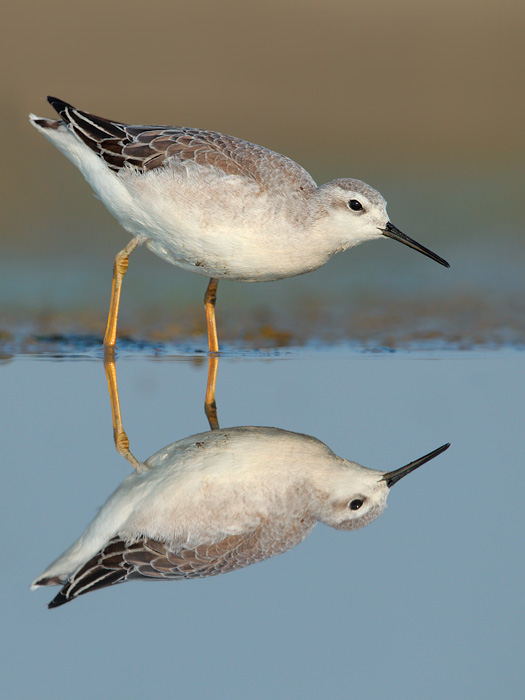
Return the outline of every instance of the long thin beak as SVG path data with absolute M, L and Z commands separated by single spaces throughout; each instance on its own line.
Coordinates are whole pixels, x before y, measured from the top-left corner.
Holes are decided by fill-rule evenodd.
M 388 221 L 385 228 L 381 230 L 384 235 L 402 243 L 410 247 L 446 267 L 450 267 L 449 263 L 439 256 L 415 241 L 403 233 Z
M 382 478 L 386 483 L 389 488 L 398 481 L 409 473 L 413 471 L 442 453 L 449 448 L 450 444 L 449 442 L 428 454 L 402 467 L 390 472 L 386 473 Z

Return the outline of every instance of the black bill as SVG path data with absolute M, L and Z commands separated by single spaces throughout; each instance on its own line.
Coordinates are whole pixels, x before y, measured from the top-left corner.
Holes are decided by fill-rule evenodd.
M 425 247 L 415 241 L 403 233 L 392 224 L 388 222 L 382 232 L 385 236 L 389 237 L 406 245 L 421 253 L 442 265 L 448 268 L 450 266 L 448 262 Z
M 389 488 L 398 481 L 409 473 L 413 471 L 434 458 L 449 448 L 450 443 L 447 443 L 428 454 L 400 468 L 385 474 L 382 478 L 387 484 Z

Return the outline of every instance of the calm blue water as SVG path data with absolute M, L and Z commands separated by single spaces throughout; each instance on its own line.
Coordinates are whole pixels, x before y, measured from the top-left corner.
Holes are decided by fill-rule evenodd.
M 165 584 L 135 582 L 92 593 L 51 612 L 45 606 L 57 589 L 29 591 L 29 583 L 79 535 L 106 497 L 131 470 L 127 462 L 114 450 L 108 397 L 102 362 L 87 355 L 74 359 L 14 358 L 1 364 L 3 483 L 0 511 L 4 536 L 3 631 L 9 642 L 0 662 L 4 697 L 54 698 L 58 692 L 79 699 L 126 694 L 194 698 L 315 698 L 333 696 L 376 698 L 487 698 L 504 697 L 521 698 L 523 620 L 522 495 L 525 485 L 522 442 L 525 377 L 523 356 L 515 352 L 358 354 L 347 351 L 327 355 L 266 358 L 224 358 L 220 360 L 217 396 L 221 426 L 267 425 L 314 435 L 337 453 L 374 469 L 393 469 L 449 441 L 451 449 L 407 478 L 389 494 L 389 509 L 365 530 L 344 533 L 319 525 L 305 542 L 284 555 L 240 571 L 209 579 Z M 208 428 L 203 409 L 207 363 L 185 357 L 159 359 L 137 354 L 116 362 L 123 418 L 134 454 L 141 460 L 173 441 Z

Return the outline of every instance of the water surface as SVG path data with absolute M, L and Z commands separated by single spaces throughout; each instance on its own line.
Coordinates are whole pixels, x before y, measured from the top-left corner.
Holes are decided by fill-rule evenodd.
M 55 588 L 29 592 L 29 583 L 79 535 L 98 507 L 131 469 L 113 447 L 108 396 L 102 361 L 95 355 L 78 351 L 77 357 L 18 357 L 4 361 L 1 372 L 4 481 L 1 510 L 6 546 L 3 586 L 4 622 L 10 643 L 1 665 L 5 697 L 55 697 L 58 673 L 63 693 L 82 699 L 101 692 L 118 697 L 123 687 L 132 688 L 136 696 L 151 692 L 195 698 L 208 696 L 211 687 L 215 697 L 323 697 L 330 695 L 383 698 L 499 697 L 504 677 L 506 698 L 519 697 L 523 625 L 522 496 L 525 480 L 522 465 L 522 431 L 525 378 L 522 354 L 509 351 L 466 353 L 353 353 L 347 350 L 312 356 L 304 351 L 285 357 L 227 357 L 220 360 L 217 396 L 221 426 L 266 425 L 316 436 L 340 455 L 375 469 L 393 469 L 449 441 L 451 449 L 401 482 L 389 495 L 389 509 L 375 522 L 358 532 L 341 532 L 319 525 L 306 541 L 288 553 L 240 571 L 208 579 L 167 583 L 129 583 L 89 594 L 55 611 L 46 610 Z M 143 459 L 173 441 L 208 428 L 203 408 L 207 368 L 206 359 L 132 352 L 116 361 L 124 425 L 137 458 Z

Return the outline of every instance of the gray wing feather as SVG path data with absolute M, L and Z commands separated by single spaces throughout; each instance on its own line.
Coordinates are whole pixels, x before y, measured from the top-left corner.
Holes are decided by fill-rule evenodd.
M 297 190 L 310 191 L 317 186 L 307 171 L 291 159 L 265 148 L 234 137 L 211 131 L 182 127 L 143 125 L 130 125 L 110 120 L 79 110 L 57 98 L 47 98 L 73 133 L 106 162 L 109 168 L 117 173 L 127 167 L 140 172 L 147 172 L 177 162 L 187 161 L 214 167 L 229 175 L 237 175 L 252 178 L 262 186 L 287 186 Z
M 50 608 L 56 607 L 72 600 L 80 595 L 112 585 L 134 579 L 165 580 L 176 580 L 207 577 L 224 573 L 248 566 L 290 549 L 304 539 L 313 527 L 313 522 L 303 520 L 290 526 L 284 531 L 262 526 L 248 533 L 230 536 L 217 543 L 204 544 L 196 548 L 171 550 L 167 544 L 147 537 L 128 544 L 118 536 L 111 539 L 97 554 L 71 575 L 59 593 L 49 604 Z

